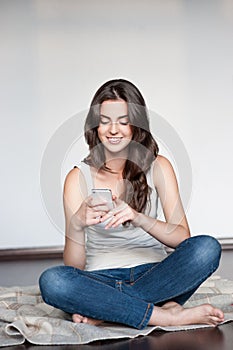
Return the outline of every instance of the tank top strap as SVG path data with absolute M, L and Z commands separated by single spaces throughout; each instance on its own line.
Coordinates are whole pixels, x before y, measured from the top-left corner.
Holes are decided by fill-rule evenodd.
M 153 161 L 146 175 L 148 185 L 153 189 L 154 189 L 154 181 L 153 177 L 154 169 L 154 163 Z
M 93 187 L 93 180 L 92 178 L 90 166 L 83 162 L 83 161 L 78 165 L 80 166 L 78 166 L 84 177 L 86 183 L 88 194 L 91 194 L 91 190 Z

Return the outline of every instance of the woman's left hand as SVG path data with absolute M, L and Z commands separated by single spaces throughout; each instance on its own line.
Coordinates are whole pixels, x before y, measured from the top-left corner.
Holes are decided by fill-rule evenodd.
M 115 207 L 109 212 L 101 218 L 101 222 L 103 222 L 111 217 L 112 219 L 106 224 L 105 229 L 114 228 L 115 228 L 127 221 L 130 221 L 134 226 L 138 226 L 136 224 L 136 220 L 139 214 L 138 212 L 133 209 L 125 202 L 113 196 L 113 200 Z

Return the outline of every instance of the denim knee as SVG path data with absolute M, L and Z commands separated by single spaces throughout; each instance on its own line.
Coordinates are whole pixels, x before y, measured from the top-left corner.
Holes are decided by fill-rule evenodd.
M 67 284 L 67 280 L 64 278 L 64 266 L 56 266 L 58 267 L 53 267 L 46 270 L 42 273 L 39 279 L 39 285 L 42 297 L 45 302 L 49 304 L 52 304 L 55 299 L 62 297 L 62 295 L 66 296 L 68 286 Z M 69 269 L 66 265 L 65 269 Z M 70 268 L 73 269 L 71 266 Z
M 207 264 L 212 267 L 213 272 L 218 268 L 220 260 L 221 254 L 221 246 L 219 242 L 214 237 L 206 235 L 199 235 L 201 236 L 196 236 L 191 238 L 193 246 L 193 258 L 196 264 L 202 266 Z

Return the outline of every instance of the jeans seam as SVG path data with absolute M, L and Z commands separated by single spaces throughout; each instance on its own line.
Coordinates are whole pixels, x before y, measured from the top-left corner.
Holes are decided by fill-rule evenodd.
M 96 281 L 104 285 L 109 285 L 111 288 L 112 286 L 111 284 L 112 280 L 107 280 L 103 281 L 103 280 L 97 278 L 97 277 L 90 275 L 86 274 L 82 274 L 82 272 L 80 275 Z
M 142 278 L 152 271 L 157 265 L 157 264 L 154 266 L 153 266 L 139 277 L 133 282 L 131 282 L 131 285 L 133 285 L 137 282 Z
M 196 283 L 196 285 L 189 288 L 183 291 L 182 290 L 182 294 L 177 294 L 173 296 L 168 299 L 164 299 L 163 301 L 163 299 L 157 302 L 153 305 L 157 305 L 157 304 L 165 302 L 170 300 L 172 301 L 173 299 L 178 297 L 191 291 L 196 287 L 198 288 L 212 273 L 210 273 L 207 277 L 203 278 L 202 277 L 198 283 Z
M 152 270 L 158 266 L 158 264 L 162 262 L 163 260 L 162 261 L 155 263 L 157 264 L 153 266 L 143 274 L 137 279 L 133 282 L 130 284 L 133 285 L 137 282 L 142 278 L 152 271 Z M 186 245 L 190 243 L 189 239 L 185 239 L 175 250 L 179 251 L 178 250 L 182 247 L 180 246 L 183 245 L 181 246 Z
M 147 308 L 145 312 L 144 316 L 141 322 L 138 327 L 139 327 L 140 330 L 141 328 L 142 327 L 145 320 L 148 314 L 150 307 L 151 304 L 147 304 Z

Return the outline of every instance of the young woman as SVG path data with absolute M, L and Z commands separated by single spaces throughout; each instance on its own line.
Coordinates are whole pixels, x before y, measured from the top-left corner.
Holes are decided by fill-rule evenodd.
M 217 325 L 225 319 L 222 311 L 208 304 L 189 309 L 181 307 L 202 283 L 218 268 L 221 252 L 220 244 L 214 238 L 204 235 L 191 237 L 179 193 L 176 177 L 171 164 L 166 158 L 158 154 L 158 146 L 150 131 L 146 106 L 140 91 L 129 81 L 119 79 L 109 81 L 99 88 L 92 101 L 85 125 L 85 136 L 90 152 L 80 167 L 70 171 L 66 178 L 64 186 L 64 207 L 66 223 L 66 239 L 64 253 L 64 266 L 53 267 L 45 271 L 40 278 L 40 289 L 45 302 L 73 315 L 73 321 L 94 324 L 104 321 L 120 323 L 140 329 L 150 325 L 159 325 L 163 326 L 176 325 L 201 324 Z M 104 199 L 94 200 L 91 192 L 92 188 L 107 188 L 111 190 L 114 206 L 112 210 Z M 158 198 L 160 199 L 166 222 L 156 219 Z M 174 252 L 167 256 L 164 246 L 174 248 Z

